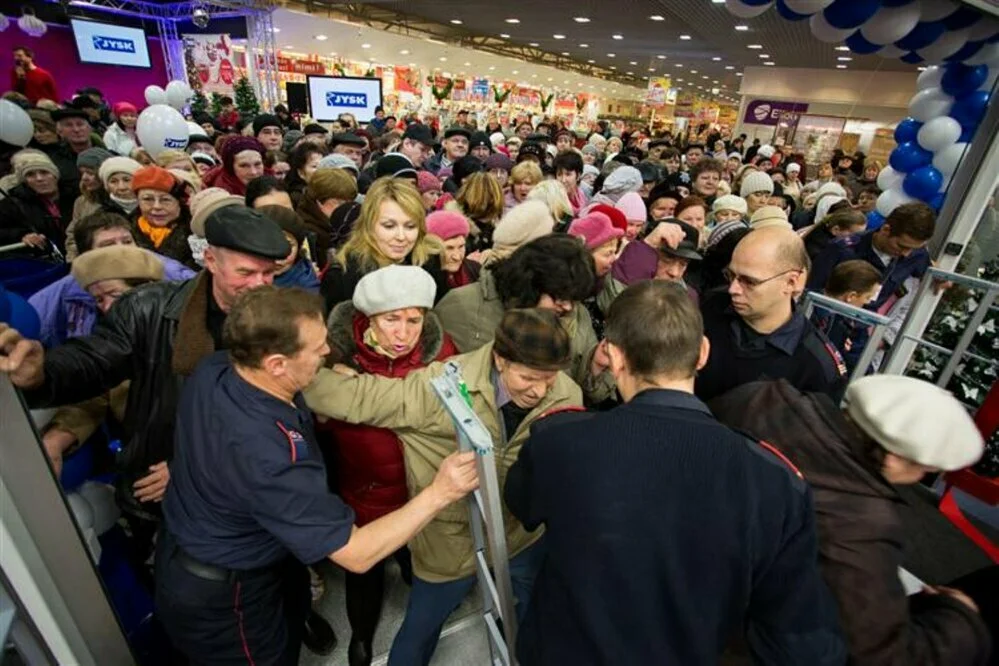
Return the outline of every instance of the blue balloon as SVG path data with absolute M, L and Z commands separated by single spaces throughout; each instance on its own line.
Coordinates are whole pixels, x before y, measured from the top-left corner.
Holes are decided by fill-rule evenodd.
M 955 53 L 943 59 L 947 62 L 961 62 L 977 54 L 985 44 L 985 40 L 979 41 L 970 41 Z
M 788 20 L 795 21 L 804 20 L 809 18 L 810 14 L 801 14 L 790 9 L 786 4 L 786 0 L 777 0 L 776 4 L 776 8 L 779 15 Z
M 916 142 L 906 142 L 898 145 L 890 155 L 889 162 L 892 167 L 897 171 L 908 174 L 930 164 L 934 155 L 931 152 L 924 149 Z
M 918 64 L 923 62 L 923 58 L 917 53 L 913 51 L 906 54 L 900 57 L 900 60 L 909 64 Z
M 933 166 L 924 166 L 906 175 L 903 181 L 903 189 L 908 195 L 928 203 L 938 194 L 943 182 L 943 174 Z
M 915 51 L 925 47 L 937 40 L 946 31 L 946 27 L 941 20 L 932 22 L 919 22 L 913 30 L 903 38 L 894 43 L 899 48 L 910 51 Z
M 953 31 L 960 30 L 969 27 L 977 22 L 983 16 L 979 11 L 966 7 L 961 7 L 953 13 L 942 20 L 948 30 Z
M 923 124 L 911 117 L 907 117 L 897 124 L 894 133 L 894 138 L 898 144 L 917 141 L 917 135 L 919 130 Z
M 873 16 L 881 6 L 881 0 L 836 0 L 823 11 L 825 19 L 834 27 L 842 29 L 857 28 Z
M 970 143 L 977 129 L 977 125 L 967 126 L 962 126 L 962 132 L 959 138 L 959 142 L 966 143 Z
M 928 202 L 931 207 L 938 212 L 943 206 L 945 199 L 945 193 L 939 193 L 935 196 Z
M 983 64 L 975 66 L 971 66 L 958 63 L 951 63 L 946 66 L 941 81 L 941 89 L 946 93 L 956 98 L 962 97 L 978 89 L 988 79 L 988 66 Z
M 976 126 L 981 120 L 984 115 L 988 105 L 990 95 L 988 90 L 976 90 L 957 99 L 952 106 L 950 115 L 964 126 Z
M 883 46 L 868 41 L 862 34 L 860 30 L 858 30 L 844 40 L 845 45 L 851 49 L 854 53 L 861 54 L 871 54 L 880 50 Z
M 867 231 L 874 231 L 880 228 L 885 223 L 885 217 L 875 210 L 867 214 Z

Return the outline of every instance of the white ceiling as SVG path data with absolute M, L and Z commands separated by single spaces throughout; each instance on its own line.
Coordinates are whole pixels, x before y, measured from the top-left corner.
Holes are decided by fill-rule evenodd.
M 379 31 L 372 28 L 279 8 L 274 13 L 275 43 L 279 51 L 295 55 L 314 54 L 323 57 L 341 57 L 349 60 L 382 65 L 417 66 L 427 73 L 437 71 L 447 75 L 471 78 L 479 76 L 501 81 L 513 81 L 528 86 L 592 93 L 619 99 L 641 99 L 645 89 L 606 81 L 520 60 L 432 42 L 428 40 Z M 315 39 L 325 34 L 326 40 Z

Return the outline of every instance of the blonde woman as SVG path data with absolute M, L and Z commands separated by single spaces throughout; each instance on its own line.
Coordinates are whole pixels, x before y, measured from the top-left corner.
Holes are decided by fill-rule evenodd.
M 528 200 L 544 202 L 556 224 L 555 231 L 565 231 L 574 217 L 572 206 L 564 187 L 557 180 L 545 180 L 537 185 L 528 196 Z
M 470 220 L 471 226 L 466 249 L 468 253 L 479 252 L 491 248 L 493 243 L 493 234 L 496 224 L 504 212 L 504 202 L 503 193 L 496 178 L 487 172 L 479 172 L 465 178 L 457 194 L 455 201 L 446 207 L 460 212 Z
M 195 184 L 197 190 L 202 189 L 202 184 L 200 172 L 192 157 L 184 151 L 173 149 L 168 149 L 159 153 L 154 160 L 155 164 L 164 168 L 170 171 L 181 171 L 189 173 L 194 178 L 184 178 L 187 182 Z
M 504 205 L 506 211 L 523 202 L 534 187 L 541 183 L 544 178 L 541 170 L 538 164 L 532 161 L 525 161 L 515 165 L 511 171 L 509 182 L 509 191 L 505 194 Z
M 436 280 L 438 301 L 448 290 L 446 276 L 441 264 L 442 247 L 439 240 L 427 233 L 424 208 L 421 196 L 411 179 L 384 178 L 376 181 L 369 190 L 350 235 L 327 269 L 320 287 L 328 312 L 338 304 L 351 299 L 357 284 L 364 275 L 383 267 L 394 264 L 420 266 Z

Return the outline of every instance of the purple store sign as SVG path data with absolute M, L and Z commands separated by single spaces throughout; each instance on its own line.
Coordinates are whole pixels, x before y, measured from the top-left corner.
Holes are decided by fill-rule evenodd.
M 752 101 L 747 105 L 743 119 L 744 123 L 774 126 L 778 124 L 780 114 L 785 111 L 790 111 L 802 113 L 807 112 L 809 104 L 805 103 L 799 103 L 757 99 Z

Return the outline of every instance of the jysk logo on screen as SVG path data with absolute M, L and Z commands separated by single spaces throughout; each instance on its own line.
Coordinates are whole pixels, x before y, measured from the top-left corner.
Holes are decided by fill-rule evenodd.
M 364 108 L 368 106 L 366 93 L 326 92 L 326 104 L 330 107 L 349 107 Z
M 94 35 L 92 38 L 94 48 L 99 51 L 108 51 L 122 53 L 136 53 L 136 46 L 134 41 L 117 37 L 109 37 Z

